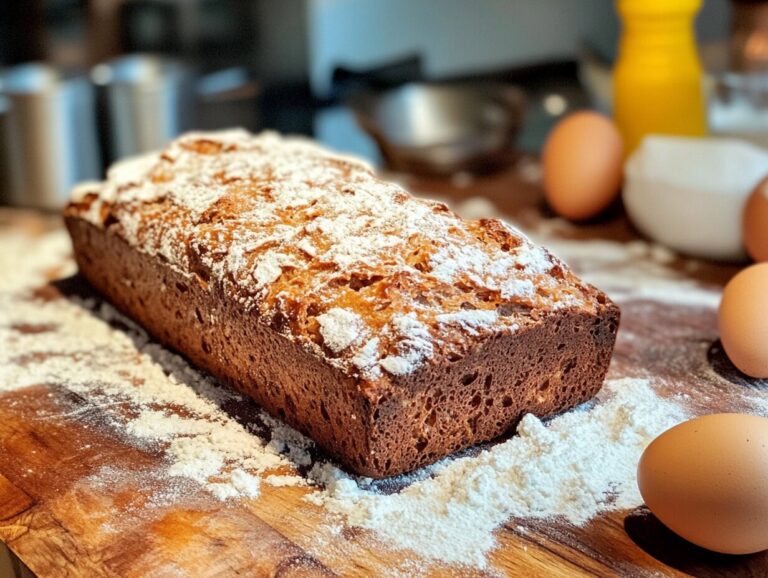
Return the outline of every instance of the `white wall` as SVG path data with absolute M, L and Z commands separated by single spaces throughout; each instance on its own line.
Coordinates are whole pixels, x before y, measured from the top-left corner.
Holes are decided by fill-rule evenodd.
M 310 72 L 313 88 L 320 94 L 325 94 L 330 86 L 330 76 L 334 66 L 365 67 L 418 52 L 422 54 L 426 73 L 430 78 L 512 66 L 523 63 L 563 57 L 571 54 L 584 36 L 599 36 L 604 28 L 611 35 L 612 3 L 608 0 L 310 0 L 309 9 Z
M 618 32 L 613 0 L 309 0 L 308 11 L 309 56 L 310 76 L 313 88 L 321 96 L 329 91 L 333 68 L 340 65 L 352 68 L 365 68 L 417 53 L 422 54 L 427 77 L 433 78 L 504 68 L 562 58 L 572 58 L 585 38 L 606 55 L 612 55 Z M 721 34 L 727 29 L 727 0 L 707 0 L 699 22 L 699 34 L 707 39 Z

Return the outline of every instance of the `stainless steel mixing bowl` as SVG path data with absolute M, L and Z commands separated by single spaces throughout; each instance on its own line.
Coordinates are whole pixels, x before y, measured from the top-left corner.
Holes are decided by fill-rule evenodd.
M 510 159 L 516 136 L 522 123 L 525 100 L 522 91 L 514 87 L 498 83 L 411 83 L 384 92 L 364 90 L 351 95 L 350 104 L 360 125 L 374 138 L 390 168 L 420 174 L 449 174 L 459 171 L 483 171 L 504 163 Z

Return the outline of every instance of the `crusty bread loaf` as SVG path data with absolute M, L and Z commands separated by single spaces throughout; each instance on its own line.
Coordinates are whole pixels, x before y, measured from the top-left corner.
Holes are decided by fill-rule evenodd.
M 527 411 L 544 417 L 586 401 L 599 390 L 610 360 L 620 311 L 603 293 L 579 281 L 565 265 L 501 220 L 464 221 L 440 203 L 417 200 L 396 185 L 379 180 L 365 164 L 334 156 L 304 140 L 232 131 L 184 135 L 161 153 L 114 166 L 105 182 L 78 187 L 65 214 L 80 271 L 100 292 L 162 342 L 187 356 L 192 362 L 255 399 L 263 408 L 304 432 L 352 471 L 376 478 L 402 473 L 506 432 Z

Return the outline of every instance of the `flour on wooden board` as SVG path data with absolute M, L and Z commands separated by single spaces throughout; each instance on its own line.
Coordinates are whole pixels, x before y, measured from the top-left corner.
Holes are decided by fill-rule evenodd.
M 609 240 L 568 239 L 564 237 L 574 229 L 573 225 L 562 219 L 556 219 L 537 220 L 537 225 L 526 233 L 539 245 L 545 245 L 550 252 L 564 261 L 585 281 L 594 285 L 606 293 L 616 302 L 645 299 L 670 304 L 709 307 L 717 307 L 720 299 L 720 287 L 709 286 L 690 280 L 667 266 L 677 259 L 677 255 L 661 245 L 638 240 L 623 243 Z M 478 197 L 472 197 L 451 206 L 457 213 L 467 219 L 492 217 L 497 218 L 505 217 L 489 199 Z M 687 264 L 695 266 L 697 262 L 689 260 Z M 561 235 L 553 235 L 557 231 Z
M 658 434 L 683 420 L 685 415 L 677 404 L 658 399 L 647 379 L 610 380 L 606 386 L 611 399 L 590 409 L 582 408 L 553 419 L 546 425 L 529 413 L 517 427 L 517 435 L 475 456 L 446 460 L 430 468 L 430 477 L 413 483 L 396 494 L 386 495 L 350 476 L 330 463 L 316 464 L 309 476 L 324 487 L 326 491 L 308 495 L 307 499 L 341 515 L 351 524 L 371 529 L 391 543 L 442 561 L 485 567 L 487 554 L 495 545 L 493 530 L 511 517 L 563 517 L 576 524 L 582 524 L 602 510 L 631 508 L 641 503 L 635 480 L 637 462 L 644 448 Z
M 14 282 L 0 287 L 0 391 L 42 383 L 57 384 L 82 395 L 104 412 L 130 442 L 162 452 L 167 462 L 166 476 L 194 481 L 220 499 L 258 497 L 262 486 L 312 486 L 305 499 L 327 510 L 330 519 L 369 529 L 392 545 L 444 562 L 486 567 L 488 553 L 495 547 L 494 530 L 511 517 L 564 518 L 579 525 L 604 510 L 634 507 L 641 502 L 635 483 L 635 467 L 641 451 L 657 434 L 686 417 L 675 400 L 663 400 L 654 393 L 654 384 L 648 379 L 608 380 L 600 402 L 586 405 L 544 423 L 530 414 L 523 419 L 515 437 L 471 455 L 453 457 L 388 483 L 403 487 L 393 494 L 382 490 L 381 483 L 348 475 L 328 461 L 315 461 L 313 442 L 266 414 L 257 416 L 269 434 L 262 437 L 221 410 L 222 404 L 242 402 L 239 395 L 215 384 L 211 378 L 193 369 L 180 357 L 153 343 L 141 329 L 106 304 L 90 299 L 31 301 L 26 292 L 44 281 L 44 272 L 61 262 L 67 250 L 67 238 L 58 232 L 25 242 L 24 258 L 13 261 Z M 410 337 L 392 359 L 392 365 L 412 363 L 426 348 L 412 319 L 403 318 L 397 328 Z M 346 315 L 338 311 L 324 321 L 333 345 L 341 348 L 354 339 L 368 339 L 342 324 Z M 472 328 L 492 321 L 476 315 L 443 318 L 445 324 L 460 323 Z M 613 243 L 598 252 L 606 258 L 639 250 Z M 0 259 L 14 259 L 1 250 Z M 65 261 L 65 271 L 72 271 L 71 262 Z M 755 407 L 767 407 L 762 397 Z M 369 362 L 360 354 L 361 367 Z

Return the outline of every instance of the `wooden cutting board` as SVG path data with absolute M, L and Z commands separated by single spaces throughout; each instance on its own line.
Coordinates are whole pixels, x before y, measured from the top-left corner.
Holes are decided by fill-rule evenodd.
M 166 481 L 151 474 L 164 466 L 161 454 L 124 443 L 118 427 L 94 427 L 103 422 L 103 409 L 56 385 L 42 384 L 0 395 L 0 540 L 39 577 L 80 576 L 192 576 L 201 578 L 231 576 L 408 576 L 412 575 L 605 576 L 768 576 L 767 554 L 735 557 L 708 553 L 670 534 L 645 508 L 604 513 L 580 528 L 561 521 L 513 519 L 497 530 L 498 547 L 490 556 L 492 571 L 482 572 L 439 565 L 380 542 L 368 532 L 351 527 L 329 535 L 323 510 L 302 500 L 309 488 L 263 486 L 259 499 L 217 502 L 204 491 L 191 488 L 176 505 L 153 508 L 153 497 L 170 491 Z M 695 413 L 744 409 L 744 389 L 768 390 L 768 381 L 747 380 L 732 367 L 719 348 L 713 308 L 650 301 L 622 302 L 623 319 L 610 377 L 658 376 L 662 395 L 688 394 L 688 406 Z M 467 197 L 483 190 L 501 209 L 523 221 L 540 220 L 539 191 L 508 172 L 459 188 L 443 182 L 419 182 L 411 187 L 451 198 Z M 588 225 L 571 234 L 590 238 L 631 239 L 633 234 L 621 217 Z M 701 264 L 694 269 L 697 278 L 721 284 L 735 269 Z M 108 467 L 119 473 L 108 484 L 93 485 L 92 477 Z M 25 218 L 33 225 L 42 218 L 7 211 L 2 217 L 13 224 Z M 56 284 L 41 290 L 48 299 L 60 298 L 68 284 Z M 672 265 L 683 271 L 692 267 L 681 260 Z

